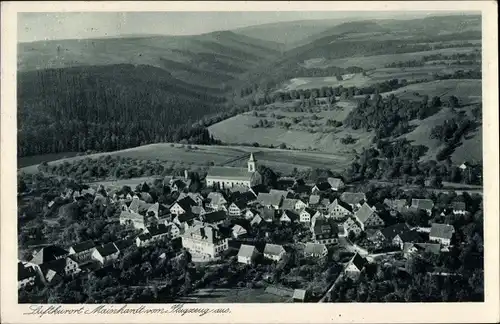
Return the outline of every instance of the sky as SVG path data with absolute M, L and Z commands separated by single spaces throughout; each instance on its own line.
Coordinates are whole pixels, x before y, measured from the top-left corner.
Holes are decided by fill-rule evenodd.
M 224 12 L 76 12 L 54 13 L 18 13 L 18 42 L 28 42 L 44 40 L 112 37 L 139 34 L 184 35 L 200 34 L 220 30 L 229 30 L 254 25 L 286 21 L 349 18 L 412 18 L 432 13 L 405 12 L 405 16 L 401 16 L 401 12 L 360 12 L 318 11 L 304 12 L 292 11 L 286 12 L 282 11 L 266 12 L 240 12 L 228 11 Z

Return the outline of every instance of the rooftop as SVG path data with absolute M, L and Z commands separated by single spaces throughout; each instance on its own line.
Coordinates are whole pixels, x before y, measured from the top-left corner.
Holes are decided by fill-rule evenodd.
M 206 177 L 207 179 L 211 178 L 218 179 L 230 179 L 246 181 L 250 181 L 253 173 L 249 172 L 247 168 L 228 167 L 223 167 L 215 166 L 210 168 Z

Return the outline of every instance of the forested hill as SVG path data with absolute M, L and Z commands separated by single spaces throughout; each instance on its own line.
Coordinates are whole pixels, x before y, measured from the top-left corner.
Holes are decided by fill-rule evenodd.
M 205 129 L 191 129 L 191 125 L 206 117 L 227 111 L 226 95 L 238 76 L 265 61 L 280 56 L 279 45 L 273 42 L 254 39 L 227 31 L 191 36 L 149 36 L 95 39 L 44 41 L 18 44 L 18 99 L 19 129 L 18 156 L 75 151 L 97 150 L 102 151 L 121 149 L 159 141 L 177 141 L 184 139 L 199 143 L 209 144 L 210 139 Z
M 232 80 L 239 75 L 269 59 L 273 59 L 280 55 L 279 44 L 268 41 L 259 40 L 227 31 L 190 36 L 155 36 L 72 40 L 57 40 L 18 44 L 18 71 L 28 71 L 51 68 L 64 68 L 68 67 L 122 64 L 147 65 L 156 67 L 170 72 L 174 77 L 187 83 L 198 85 L 213 89 L 223 89 L 229 87 Z
M 203 130 L 190 130 L 190 126 L 207 115 L 214 114 L 221 111 L 221 98 L 207 93 L 201 88 L 181 82 L 162 69 L 143 65 L 120 64 L 115 65 L 53 69 L 18 73 L 18 155 L 22 156 L 60 152 L 93 150 L 106 151 L 131 147 L 153 142 L 166 141 L 178 141 L 184 138 L 195 137 L 197 142 L 209 143 L 208 133 L 202 134 Z

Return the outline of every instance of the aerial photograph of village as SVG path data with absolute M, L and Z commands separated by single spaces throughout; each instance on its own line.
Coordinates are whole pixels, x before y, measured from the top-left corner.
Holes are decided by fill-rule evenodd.
M 26 304 L 259 303 L 484 302 L 482 99 L 482 40 L 480 12 L 180 12 L 110 12 L 22 13 L 18 14 L 17 73 L 17 172 L 18 302 Z

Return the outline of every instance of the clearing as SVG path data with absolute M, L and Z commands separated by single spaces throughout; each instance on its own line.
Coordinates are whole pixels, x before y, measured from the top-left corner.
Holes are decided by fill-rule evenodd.
M 343 121 L 356 105 L 354 101 L 342 101 L 334 104 L 332 108 L 313 108 L 314 113 L 306 109 L 302 111 L 295 111 L 285 108 L 286 104 L 277 103 L 266 106 L 266 109 L 257 111 L 258 117 L 252 112 L 244 113 L 222 121 L 209 127 L 210 133 L 217 139 L 229 144 L 255 143 L 277 146 L 284 143 L 289 148 L 301 150 L 308 150 L 315 149 L 320 151 L 345 155 L 349 157 L 353 157 L 353 150 L 359 151 L 370 144 L 374 135 L 361 130 L 355 130 L 348 128 L 326 126 L 327 120 Z M 275 124 L 274 126 L 253 128 L 260 120 L 266 120 L 270 122 L 286 122 L 292 124 L 288 129 Z M 351 144 L 342 144 L 341 139 L 349 135 L 357 141 Z M 300 121 L 297 123 L 292 122 L 294 118 Z
M 450 79 L 446 80 L 440 80 L 409 85 L 390 92 L 384 93 L 383 96 L 387 96 L 393 94 L 399 98 L 417 101 L 421 100 L 422 96 L 426 95 L 430 98 L 437 96 L 444 100 L 453 95 L 457 97 L 462 105 L 478 103 L 482 103 L 482 85 L 480 80 L 474 79 Z

